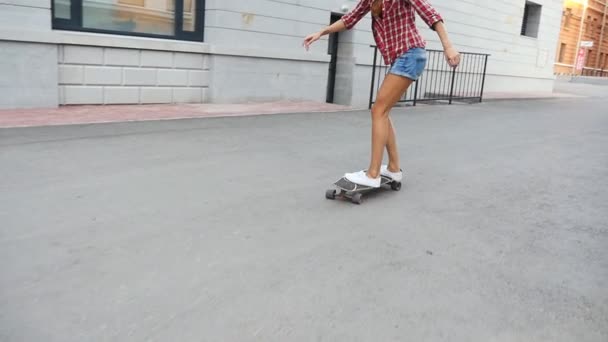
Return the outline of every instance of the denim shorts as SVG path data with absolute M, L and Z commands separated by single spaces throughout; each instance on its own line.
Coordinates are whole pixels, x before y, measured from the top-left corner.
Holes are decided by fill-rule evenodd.
M 422 73 L 426 65 L 427 59 L 426 50 L 423 48 L 412 48 L 402 55 L 396 59 L 390 68 L 389 73 L 400 76 L 406 77 L 414 81 L 418 79 Z

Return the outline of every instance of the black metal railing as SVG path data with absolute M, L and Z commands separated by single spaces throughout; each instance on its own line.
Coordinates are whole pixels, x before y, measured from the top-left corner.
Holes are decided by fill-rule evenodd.
M 608 77 L 608 69 L 597 69 L 587 68 L 583 68 L 582 72 L 581 73 L 582 76 L 603 77 Z
M 435 102 L 439 103 L 446 102 L 450 104 L 454 102 L 482 102 L 489 54 L 473 53 L 461 53 L 461 64 L 456 68 L 452 68 L 445 59 L 443 50 L 427 50 L 427 64 L 422 75 L 408 90 L 398 103 L 411 103 L 415 106 L 419 102 Z M 378 47 L 371 45 L 374 50 L 374 58 L 370 91 L 369 108 L 371 108 L 376 98 L 379 89 L 388 71 L 390 66 L 383 65 L 383 61 L 379 56 Z

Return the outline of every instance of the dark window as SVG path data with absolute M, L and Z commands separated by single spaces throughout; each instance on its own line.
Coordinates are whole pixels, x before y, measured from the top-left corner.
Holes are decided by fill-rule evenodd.
M 205 0 L 52 0 L 53 10 L 53 29 L 59 29 L 105 33 L 199 41 L 203 41 L 204 15 L 204 8 Z
M 542 6 L 538 4 L 531 2 L 527 1 L 525 5 L 524 11 L 521 31 L 521 35 L 530 37 L 537 38 L 540 25 L 541 14 L 542 10 Z
M 572 15 L 572 9 L 567 7 L 564 13 L 564 17 L 565 17 L 563 24 L 564 28 L 567 29 L 570 24 L 570 22 Z
M 597 20 L 597 18 L 593 18 L 592 26 L 591 31 L 592 36 L 595 32 L 596 28 L 601 29 L 601 27 L 598 27 Z
M 563 63 L 565 58 L 566 49 L 567 45 L 565 43 L 561 43 L 560 49 L 559 52 L 559 57 L 558 61 L 559 63 Z

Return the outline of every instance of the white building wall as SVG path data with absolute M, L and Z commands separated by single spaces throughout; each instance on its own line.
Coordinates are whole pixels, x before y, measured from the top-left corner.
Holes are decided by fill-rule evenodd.
M 207 101 L 209 82 L 209 56 L 205 54 L 145 50 L 137 49 L 121 49 L 106 47 L 93 47 L 73 45 L 59 45 L 59 103 L 63 105 L 78 104 L 130 104 L 173 103 L 199 103 Z
M 234 102 L 281 100 L 325 100 L 328 72 L 327 37 L 317 43 L 307 52 L 301 46 L 303 37 L 329 24 L 331 12 L 342 12 L 344 7 L 353 8 L 357 2 L 352 0 L 206 0 L 205 42 L 201 43 L 59 31 L 51 30 L 50 0 L 4 0 L 0 5 L 0 73 L 6 76 L 0 84 L 4 94 L 15 94 L 0 99 L 0 107 L 50 106 L 74 103 L 147 103 L 149 90 L 164 102 Z M 430 0 L 444 17 L 454 45 L 462 52 L 490 53 L 486 91 L 551 91 L 554 77 L 550 61 L 554 60 L 562 9 L 561 0 L 535 0 L 543 6 L 538 39 L 520 36 L 525 0 Z M 365 106 L 369 98 L 373 51 L 369 46 L 374 43 L 371 33 L 371 20 L 369 16 L 361 21 L 353 31 L 341 33 L 335 98 L 338 103 Z M 94 64 L 65 62 L 65 48 L 81 51 L 101 51 L 102 59 Z M 195 53 L 205 62 L 202 68 L 184 68 L 177 65 L 175 57 Z M 418 19 L 419 26 L 431 49 L 441 49 L 437 36 Z M 162 66 L 146 66 L 141 56 L 155 54 L 164 56 Z M 123 64 L 106 61 L 114 53 L 124 57 Z M 25 66 L 33 62 L 19 57 L 28 56 L 37 63 L 37 71 Z M 96 80 L 94 75 L 104 76 L 108 80 Z
M 39 31 L 50 31 L 51 27 L 50 23 L 51 19 L 51 4 L 50 0 L 3 0 L 0 4 L 0 29 L 8 29 L 13 30 L 17 29 L 30 31 L 34 30 Z
M 328 72 L 327 39 L 313 47 L 309 53 L 302 48 L 303 37 L 329 23 L 331 10 L 339 10 L 339 1 L 333 1 L 335 6 L 331 5 L 332 1 L 276 1 L 260 0 L 236 1 L 206 0 L 205 41 L 215 47 L 233 50 L 230 56 L 215 56 L 212 71 L 214 84 L 211 97 L 211 102 L 237 102 L 245 100 L 253 100 L 257 95 L 260 100 L 302 100 L 325 101 Z M 240 58 L 245 53 L 247 57 Z
M 41 44 L 34 42 L 24 42 L 4 41 L 0 39 L 0 108 L 56 107 L 58 103 L 57 50 L 56 45 Z M 50 0 L 3 0 L 0 4 L 0 31 L 13 31 L 16 37 L 25 31 L 42 32 L 50 32 L 51 15 L 50 10 Z
M 561 0 L 540 0 L 534 1 L 543 6 L 538 39 L 520 36 L 525 0 L 482 1 L 476 0 L 430 0 L 444 17 L 452 40 L 457 49 L 464 52 L 490 53 L 486 91 L 496 92 L 521 91 L 552 91 L 554 77 L 551 66 L 558 37 L 562 6 Z M 242 48 L 262 50 L 271 53 L 275 51 L 301 53 L 302 38 L 329 23 L 331 12 L 341 12 L 343 4 L 353 9 L 357 1 L 291 0 L 279 1 L 261 0 L 250 0 L 246 2 L 215 0 L 207 0 L 207 14 L 206 41 L 217 46 L 230 46 L 236 43 Z M 351 77 L 342 77 L 336 87 L 342 89 L 337 95 L 343 103 L 347 97 L 353 105 L 365 105 L 368 96 L 361 90 L 368 89 L 372 70 L 364 71 L 365 67 L 371 66 L 373 53 L 369 46 L 374 43 L 371 33 L 371 20 L 368 14 L 349 35 L 341 34 L 341 44 L 353 44 L 348 54 L 355 58 L 358 72 L 350 72 Z M 427 41 L 429 49 L 442 49 L 437 35 L 418 19 L 418 25 Z M 327 50 L 327 38 L 314 45 L 309 54 L 324 55 Z M 352 92 L 352 96 L 342 96 L 345 88 Z M 351 86 L 343 84 L 354 82 Z M 307 77 L 305 72 L 302 77 Z
M 444 16 L 453 41 L 457 48 L 462 51 L 478 52 L 491 54 L 488 66 L 489 81 L 487 85 L 489 91 L 523 91 L 527 90 L 542 91 L 550 91 L 552 87 L 553 74 L 552 63 L 558 39 L 561 19 L 562 5 L 562 0 L 535 0 L 534 2 L 543 6 L 538 38 L 520 36 L 525 0 L 493 1 L 458 1 L 436 0 L 435 3 Z M 438 39 L 430 33 L 428 29 L 424 29 L 424 35 L 429 39 L 429 48 L 441 48 Z M 505 82 L 496 76 L 508 76 L 519 80 L 519 82 Z M 539 80 L 546 80 L 546 85 L 539 89 L 537 85 Z

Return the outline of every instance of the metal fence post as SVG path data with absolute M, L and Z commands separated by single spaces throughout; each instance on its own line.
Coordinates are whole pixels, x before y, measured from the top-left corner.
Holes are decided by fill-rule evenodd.
M 377 59 L 378 49 L 379 48 L 375 47 L 374 54 L 374 58 L 372 68 L 372 77 L 370 89 L 369 105 L 368 109 L 372 109 L 373 99 L 374 87 L 376 72 L 376 65 Z
M 482 102 L 486 76 L 487 66 L 488 61 L 488 57 L 486 54 L 485 58 L 483 74 L 481 89 L 480 94 L 480 98 L 479 102 Z
M 451 106 L 453 99 L 453 94 L 455 81 L 456 75 L 456 69 L 454 66 L 452 69 L 452 75 L 450 92 L 449 99 L 449 103 Z

